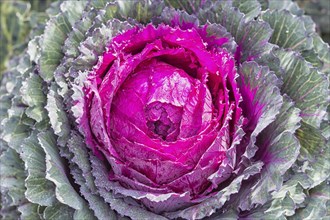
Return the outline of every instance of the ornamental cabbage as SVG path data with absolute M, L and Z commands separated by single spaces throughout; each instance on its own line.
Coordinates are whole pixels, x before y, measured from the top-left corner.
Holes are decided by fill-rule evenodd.
M 32 27 L 26 48 L 7 62 L 7 69 L 2 75 L 0 91 L 1 107 L 0 129 L 1 157 L 1 214 L 4 219 L 232 219 L 319 219 L 329 217 L 330 194 L 329 97 L 330 48 L 316 33 L 313 21 L 293 2 L 250 0 L 214 1 L 210 0 L 194 1 L 161 0 L 115 1 L 90 0 L 54 2 L 47 11 L 47 23 L 41 19 Z

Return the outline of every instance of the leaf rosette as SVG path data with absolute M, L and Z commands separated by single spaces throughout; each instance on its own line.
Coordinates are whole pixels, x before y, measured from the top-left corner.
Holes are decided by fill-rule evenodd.
M 276 1 L 116 1 L 106 2 L 95 0 L 55 2 L 47 11 L 48 22 L 32 30 L 27 49 L 20 55 L 11 59 L 1 81 L 1 172 L 2 216 L 6 218 L 39 219 L 113 219 L 121 218 L 142 219 L 256 219 L 260 218 L 275 219 L 321 218 L 329 215 L 327 208 L 329 203 L 328 180 L 330 174 L 329 155 L 329 78 L 329 48 L 315 32 L 312 20 L 303 13 L 296 4 L 288 0 L 279 5 Z

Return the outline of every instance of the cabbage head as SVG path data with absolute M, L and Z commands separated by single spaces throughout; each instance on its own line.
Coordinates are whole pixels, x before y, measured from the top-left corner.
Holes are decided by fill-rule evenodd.
M 2 56 L 5 65 L 0 84 L 0 115 L 1 215 L 3 219 L 131 219 L 136 220 L 199 219 L 325 219 L 330 217 L 330 152 L 329 99 L 330 48 L 316 32 L 314 23 L 295 3 L 288 0 L 154 0 L 114 1 L 91 0 L 87 1 L 54 1 L 45 12 L 30 10 L 30 4 L 22 2 L 3 2 L 1 8 L 6 8 L 7 19 L 2 19 L 2 41 L 14 46 L 8 56 Z

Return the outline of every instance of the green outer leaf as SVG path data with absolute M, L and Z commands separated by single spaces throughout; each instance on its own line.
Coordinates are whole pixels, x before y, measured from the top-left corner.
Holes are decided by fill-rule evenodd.
M 290 198 L 289 194 L 286 194 L 284 198 L 278 199 L 273 200 L 271 206 L 266 212 L 267 214 L 271 214 L 276 215 L 277 219 L 279 217 L 290 216 L 294 214 L 295 212 L 295 203 L 291 197 Z
M 97 219 L 105 219 L 107 218 L 112 219 L 116 218 L 116 213 L 105 203 L 104 199 L 94 192 L 94 193 L 89 189 L 88 182 L 86 185 L 84 177 L 81 171 L 78 167 L 71 167 L 71 172 L 74 177 L 76 182 L 80 185 L 80 192 L 88 202 L 90 208 L 94 214 Z M 84 208 L 88 210 L 88 207 Z
M 271 197 L 270 192 L 277 190 L 279 190 L 283 183 L 283 175 L 292 165 L 296 160 L 299 154 L 300 145 L 298 141 L 293 134 L 300 125 L 299 109 L 295 108 L 291 100 L 286 96 L 284 96 L 284 101 L 279 113 L 274 121 L 268 126 L 258 135 L 256 144 L 259 149 L 256 159 L 263 161 L 265 164 L 256 182 L 251 181 L 249 185 L 244 187 L 246 191 L 246 197 L 240 197 L 240 208 L 243 210 L 251 210 L 257 203 L 262 205 L 269 201 Z
M 248 21 L 253 19 L 259 15 L 261 11 L 261 7 L 260 3 L 256 0 L 247 0 L 243 1 L 239 0 L 234 0 L 233 2 L 233 6 L 238 8 L 240 11 L 241 12 L 245 14 L 245 18 L 247 22 Z
M 312 48 L 312 39 L 310 35 L 310 30 L 306 30 L 306 28 L 302 19 L 293 15 L 287 10 L 275 11 L 268 10 L 260 15 L 261 19 L 269 23 L 271 27 L 274 31 L 270 40 L 270 42 L 280 46 L 280 47 L 287 48 L 300 51 L 303 50 L 308 50 Z
M 322 70 L 323 64 L 323 63 L 318 56 L 318 55 L 315 51 L 314 49 L 310 50 L 305 50 L 301 52 L 301 56 L 308 62 L 312 64 L 313 66 L 314 67 L 320 70 Z
M 93 211 L 92 211 L 87 207 L 85 208 L 84 208 L 80 210 L 76 210 L 73 217 L 74 220 L 94 220 L 95 218 L 94 214 L 93 216 Z
M 44 108 L 44 104 L 46 100 L 46 96 L 44 95 L 43 90 L 42 79 L 37 75 L 32 72 L 31 71 L 29 78 L 28 78 L 23 82 L 22 83 L 22 89 L 21 87 L 20 92 L 22 95 L 22 102 L 28 105 L 29 106 L 25 111 L 26 115 L 31 118 L 35 120 L 36 122 L 40 122 L 43 120 L 47 121 L 46 114 L 46 112 Z
M 41 56 L 39 60 L 40 70 L 40 75 L 46 82 L 50 82 L 53 78 L 53 73 L 63 56 L 61 49 L 63 43 L 66 38 L 66 34 L 70 31 L 70 25 L 67 19 L 63 14 L 59 14 L 58 16 L 51 19 L 47 24 L 43 38 Z
M 183 1 L 179 0 L 165 0 L 166 6 L 168 6 L 177 9 L 183 10 L 190 14 L 196 14 L 202 5 L 203 0 L 187 0 Z
M 300 142 L 301 146 L 301 151 L 299 160 L 303 161 L 305 162 L 303 170 L 313 181 L 312 188 L 320 184 L 326 180 L 330 175 L 330 146 L 329 141 L 325 139 L 318 129 L 306 123 L 302 122 L 301 128 L 297 130 L 296 135 Z
M 20 219 L 27 220 L 42 220 L 37 211 L 38 209 L 38 205 L 30 203 L 25 203 L 27 204 L 24 204 L 19 207 L 18 206 L 18 210 L 21 214 Z
M 80 17 L 87 2 L 85 1 L 64 1 L 60 6 L 62 12 L 54 17 L 47 23 L 43 37 L 42 49 L 41 56 L 39 61 L 40 67 L 40 75 L 46 82 L 50 82 L 54 76 L 54 72 L 56 68 L 59 64 L 61 59 L 63 58 L 62 47 L 66 38 L 68 33 L 70 32 L 75 21 L 80 18 Z
M 33 123 L 33 120 L 28 118 L 24 113 L 25 109 L 25 105 L 22 102 L 22 98 L 19 93 L 19 91 L 22 85 L 22 78 L 27 77 L 31 70 L 30 66 L 30 62 L 27 55 L 23 55 L 17 59 L 13 59 L 12 64 L 17 68 L 7 72 L 15 79 L 12 83 L 6 82 L 6 89 L 9 93 L 12 98 L 10 101 L 10 107 L 3 109 L 5 117 L 1 122 L 1 130 L 0 138 L 8 143 L 9 147 L 14 148 L 19 154 L 20 150 L 20 145 L 24 140 L 25 138 L 29 136 L 30 131 L 30 127 Z
M 268 43 L 268 41 L 271 37 L 272 31 L 268 23 L 258 20 L 246 21 L 243 13 L 239 12 L 236 8 L 232 8 L 228 1 L 221 2 L 216 2 L 210 7 L 199 11 L 198 17 L 203 24 L 207 21 L 214 23 L 220 24 L 226 28 L 229 33 L 234 37 L 239 49 L 236 56 L 240 63 L 243 63 L 244 61 L 257 59 L 271 50 L 273 46 Z
M 95 187 L 94 178 L 92 175 L 92 170 L 88 152 L 87 147 L 84 142 L 84 139 L 74 132 L 72 132 L 70 140 L 68 142 L 68 147 L 74 156 L 71 160 L 76 165 L 71 167 L 71 174 L 74 176 L 76 183 L 80 185 L 80 192 L 85 198 L 88 201 L 90 209 L 94 212 L 95 216 L 99 219 L 111 218 L 115 218 L 117 216 L 114 212 L 105 202 L 103 198 L 98 195 L 96 185 Z
M 287 95 L 283 95 L 283 104 L 274 122 L 273 122 L 266 128 L 260 133 L 260 137 L 258 137 L 258 139 L 257 144 L 261 144 L 267 141 L 271 140 L 275 140 L 280 135 L 284 132 L 291 132 L 293 135 L 300 126 L 301 124 L 300 110 L 299 109 L 295 107 L 294 103 Z M 264 149 L 262 149 L 263 151 L 268 153 L 268 151 Z M 281 154 L 281 151 L 276 153 Z M 291 160 L 293 158 L 287 158 Z M 280 166 L 285 164 L 282 163 Z M 286 172 L 282 170 L 281 172 Z
M 29 137 L 30 133 L 30 127 L 23 122 L 22 120 L 23 116 L 19 117 L 14 117 L 14 116 L 6 119 L 1 122 L 3 123 L 5 128 L 0 137 L 5 141 L 6 141 L 11 148 L 16 150 L 16 152 L 20 152 L 21 151 L 20 147 L 25 138 Z
M 309 198 L 304 193 L 303 189 L 307 189 L 325 180 L 330 174 L 329 170 L 329 146 L 321 136 L 318 131 L 316 135 L 316 129 L 309 129 L 307 132 L 304 127 L 306 123 L 302 123 L 303 125 L 296 133 L 303 133 L 299 131 L 304 129 L 304 138 L 305 142 L 309 144 L 315 146 L 313 148 L 322 148 L 315 150 L 323 153 L 316 153 L 316 155 L 321 154 L 321 156 L 316 156 L 319 159 L 311 161 L 311 166 L 304 164 L 296 174 L 284 184 L 282 188 L 278 192 L 272 193 L 272 199 L 268 200 L 273 202 L 267 205 L 259 212 L 249 215 L 249 218 L 258 218 L 285 219 L 285 216 L 290 216 L 294 214 L 297 207 L 301 207 L 304 201 L 308 202 Z M 301 141 L 302 147 L 302 152 L 304 152 L 303 147 L 304 144 Z M 274 127 L 279 127 L 275 123 Z M 289 123 L 281 123 L 285 125 Z M 270 135 L 262 135 L 267 137 Z M 302 153 L 302 155 L 306 155 L 306 153 Z M 310 155 L 314 154 L 315 155 L 315 151 Z M 316 179 L 319 182 L 315 182 Z
M 60 203 L 56 203 L 55 205 L 46 207 L 44 211 L 43 218 L 49 220 L 56 220 L 73 219 L 74 211 L 73 209 L 67 206 Z
M 236 220 L 240 217 L 238 217 L 238 213 L 232 209 L 228 210 L 223 210 L 223 212 L 218 212 L 211 216 L 206 219 L 209 220 L 217 220 L 221 219 L 226 220 Z
M 82 209 L 84 202 L 74 189 L 71 184 L 67 176 L 66 169 L 60 156 L 57 148 L 56 141 L 55 137 L 52 131 L 45 131 L 47 132 L 42 132 L 38 134 L 38 139 L 41 146 L 44 150 L 46 154 L 46 179 L 52 181 L 56 186 L 56 197 L 60 202 L 69 206 L 75 209 Z
M 305 193 L 305 189 L 309 188 L 312 184 L 312 180 L 308 176 L 303 173 L 295 173 L 289 180 L 284 183 L 280 190 L 276 191 L 272 193 L 272 197 L 271 204 L 265 212 L 271 214 L 278 216 L 291 216 L 295 213 L 295 209 L 300 206 L 305 202 L 307 196 Z
M 0 109 L 0 131 L 2 131 L 2 129 L 3 125 L 1 123 L 4 119 L 8 117 L 8 110 L 11 106 L 11 101 L 14 96 L 12 93 L 14 89 L 16 79 L 13 74 L 10 71 L 5 73 L 4 74 L 0 82 L 0 104 L 1 102 Z
M 328 202 L 330 201 L 330 186 L 328 182 L 323 182 L 322 184 L 314 188 L 310 191 L 310 196 L 309 201 L 306 207 L 297 210 L 294 216 L 288 219 L 290 220 L 311 219 L 324 219 L 321 217 L 326 217 L 326 215 L 329 219 L 329 206 Z
M 28 173 L 28 176 L 25 181 L 26 190 L 25 195 L 27 199 L 31 202 L 36 203 L 43 206 L 48 206 L 52 205 L 56 202 L 55 193 L 55 185 L 51 182 L 45 178 L 46 174 L 45 154 L 43 150 L 39 144 L 35 132 L 29 138 L 25 139 L 22 145 L 22 149 L 21 158 L 25 163 L 25 167 Z
M 236 40 L 236 34 L 237 36 L 242 28 L 244 21 L 244 14 L 240 12 L 239 12 L 237 8 L 233 8 L 229 2 L 216 2 L 208 7 L 202 8 L 198 14 L 197 15 L 201 23 L 206 23 L 208 21 L 212 23 L 215 23 L 220 24 L 226 28 L 228 32 L 232 34 L 235 38 Z
M 38 36 L 36 36 L 36 37 L 29 41 L 27 51 L 28 56 L 29 54 L 30 60 L 31 62 L 38 63 L 41 55 L 41 45 L 42 37 Z
M 120 13 L 120 7 L 118 2 L 108 2 L 104 8 L 100 10 L 98 14 L 93 22 L 93 24 L 90 28 L 90 32 L 94 31 L 95 29 L 99 27 L 103 24 L 115 18 L 119 19 L 120 20 L 126 20 Z
M 26 104 L 30 106 L 34 106 L 39 105 L 45 103 L 46 98 L 42 91 L 42 80 L 38 75 L 31 73 L 29 77 L 22 83 L 22 87 L 20 91 L 22 95 L 23 101 Z
M 321 130 L 322 134 L 325 138 L 329 140 L 330 138 L 330 127 L 329 123 L 330 119 L 330 104 L 327 109 L 327 115 L 328 115 L 326 120 L 322 121 L 321 126 Z
M 81 171 L 84 181 L 84 186 L 86 182 L 86 184 L 91 192 L 95 193 L 96 189 L 94 183 L 94 179 L 92 175 L 91 176 L 92 169 L 90 163 L 89 156 L 86 144 L 84 143 L 84 139 L 74 132 L 72 132 L 70 136 L 71 136 L 70 140 L 68 142 L 68 147 L 74 156 L 73 155 L 72 162 L 74 162 L 78 166 Z
M 284 83 L 281 88 L 281 92 L 289 95 L 291 99 L 295 102 L 297 107 L 301 110 L 301 116 L 304 121 L 316 127 L 319 127 L 326 114 L 326 109 L 329 103 L 330 98 L 329 94 L 329 81 L 324 74 L 320 72 L 316 69 L 311 67 L 302 57 L 293 51 L 276 50 L 276 54 L 280 59 L 280 64 L 285 72 L 281 77 Z
M 279 81 L 273 72 L 269 71 L 269 67 L 259 66 L 255 61 L 245 62 L 239 66 L 239 76 L 237 79 L 238 85 L 243 95 L 243 89 L 245 93 L 250 92 L 255 93 L 252 100 L 248 100 L 242 101 L 242 108 L 244 113 L 244 107 L 250 105 L 249 101 L 250 102 L 259 104 L 259 109 L 262 106 L 263 111 L 257 124 L 252 133 L 248 144 L 240 162 L 240 164 L 244 164 L 256 155 L 255 154 L 258 148 L 255 144 L 256 138 L 258 134 L 262 131 L 271 123 L 275 120 L 280 111 L 281 107 L 283 103 L 283 99 L 281 95 L 280 96 L 279 86 L 281 82 Z
M 330 73 L 330 48 L 328 44 L 324 42 L 320 36 L 316 34 L 314 34 L 313 37 L 313 43 L 315 52 L 318 54 L 318 57 L 324 64 L 321 71 L 329 75 Z
M 253 211 L 254 212 L 247 215 L 242 218 L 239 219 L 244 220 L 255 220 L 259 219 L 270 220 L 276 219 L 277 220 L 287 220 L 287 218 L 286 217 L 282 215 L 278 216 L 273 214 L 265 213 L 265 210 L 263 209 L 257 209 Z
M 2 201 L 1 199 L 1 204 L 0 208 L 1 208 L 0 214 L 0 218 L 2 219 L 9 220 L 15 220 L 20 218 L 21 214 L 17 209 L 17 207 L 15 206 L 9 206 L 7 207 L 5 203 L 6 203 L 6 197 L 8 197 L 9 196 L 5 194 L 7 193 L 2 192 L 0 194 Z
M 79 55 L 74 61 L 74 65 L 70 67 L 69 71 L 71 76 L 76 78 L 80 69 L 82 71 L 91 70 L 93 66 L 97 63 L 99 54 L 100 55 L 103 53 L 108 42 L 115 36 L 120 32 L 133 28 L 128 22 L 122 22 L 116 19 L 107 21 L 105 25 L 103 25 L 99 28 L 97 28 L 93 31 L 92 35 L 88 37 L 85 41 L 81 42 L 79 48 Z
M 240 207 L 243 210 L 248 210 L 252 209 L 253 205 L 258 204 L 264 205 L 269 199 L 269 192 L 277 190 L 281 187 L 283 180 L 283 173 L 292 166 L 299 152 L 299 145 L 293 134 L 289 132 L 284 132 L 277 137 L 271 142 L 268 150 L 267 155 L 271 155 L 272 159 L 269 163 L 265 165 L 261 173 L 261 175 L 257 183 L 247 188 L 252 191 L 245 200 L 243 198 Z
M 68 59 L 68 57 L 74 58 L 79 56 L 79 53 L 78 48 L 81 42 L 87 37 L 88 33 L 86 33 L 91 27 L 97 14 L 97 10 L 93 10 L 89 11 L 85 11 L 82 16 L 82 19 L 76 22 L 66 40 L 64 45 L 66 49 L 65 54 L 66 58 L 64 59 Z
M 313 41 L 314 47 L 317 53 L 318 53 L 321 60 L 329 64 L 330 62 L 330 48 L 328 44 L 324 42 L 320 36 L 316 34 L 314 34 L 313 37 Z
M 14 149 L 8 148 L 1 154 L 0 159 L 1 167 L 0 171 L 1 177 L 0 181 L 1 191 L 6 190 L 8 194 L 11 198 L 10 206 L 18 205 L 25 200 L 24 192 L 25 192 L 24 180 L 26 176 L 24 170 L 24 163 L 20 158 L 18 153 Z
M 280 216 L 284 217 L 285 216 L 291 216 L 295 213 L 297 208 L 303 206 L 308 199 L 308 195 L 304 193 L 306 188 L 307 190 L 311 185 L 313 181 L 305 174 L 301 172 L 297 172 L 292 175 L 289 180 L 284 183 L 280 190 L 276 191 L 272 193 L 272 198 L 271 203 L 267 210 L 265 208 L 264 212 L 276 216 L 276 218 Z M 290 169 L 289 173 L 293 172 Z
M 77 20 L 81 19 L 81 15 L 86 7 L 88 1 L 84 0 L 82 1 L 63 1 L 60 5 L 61 12 L 64 14 L 67 14 L 67 17 L 70 24 L 73 25 Z
M 154 25 L 158 25 L 162 23 L 164 23 L 171 26 L 172 24 L 173 26 L 173 20 L 177 21 L 178 19 L 179 27 L 181 27 L 181 28 L 185 26 L 185 24 L 193 24 L 197 27 L 199 26 L 199 22 L 196 16 L 195 15 L 191 15 L 184 11 L 175 10 L 174 8 L 164 8 L 164 9 L 161 14 L 160 17 L 154 18 L 152 22 Z
M 88 2 L 87 8 L 88 6 L 87 10 L 90 9 L 94 8 L 99 9 L 105 8 L 104 7 L 108 1 L 104 0 L 96 0 Z
M 59 136 L 58 140 L 57 140 L 60 145 L 65 145 L 66 142 L 69 136 L 71 128 L 70 127 L 68 119 L 65 111 L 64 110 L 63 104 L 61 99 L 57 92 L 58 87 L 54 83 L 49 87 L 49 91 L 47 95 L 47 105 L 44 107 L 47 109 L 50 122 L 51 126 L 54 131 L 55 134 Z
M 291 12 L 291 13 L 295 15 L 300 16 L 305 12 L 300 8 L 299 7 L 297 3 L 292 1 L 293 0 L 281 0 L 281 2 L 280 2 L 277 0 L 266 0 L 267 2 L 266 7 L 262 9 L 265 10 L 268 8 L 272 10 L 287 10 Z M 263 1 L 265 0 L 261 0 L 259 1 Z
M 119 8 L 120 10 L 119 12 L 126 21 L 129 18 L 133 18 L 140 23 L 145 24 L 149 24 L 152 19 L 152 18 L 156 17 L 160 15 L 164 8 L 164 1 L 160 0 L 149 1 L 147 0 L 141 0 L 137 1 L 118 1 Z M 187 0 L 182 4 L 186 4 L 186 2 L 191 0 Z M 199 0 L 195 1 L 196 5 Z M 118 17 L 114 17 L 119 19 L 121 19 Z

